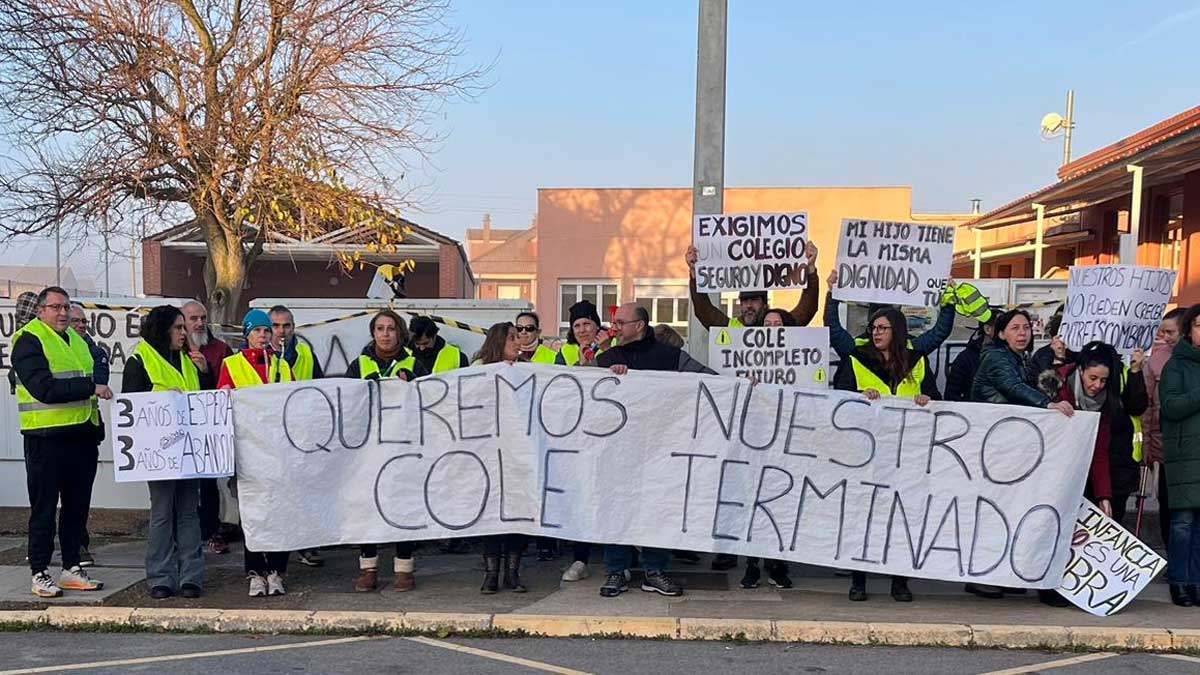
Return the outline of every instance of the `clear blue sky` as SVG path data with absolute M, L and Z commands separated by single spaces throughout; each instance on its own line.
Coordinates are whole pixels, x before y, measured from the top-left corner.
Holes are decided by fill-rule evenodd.
M 1053 181 L 1061 155 L 1061 141 L 1045 142 L 1037 134 L 1042 114 L 1063 111 L 1066 89 L 1076 89 L 1076 157 L 1200 103 L 1195 64 L 1200 62 L 1200 1 L 926 3 L 731 0 L 729 9 L 727 185 L 912 185 L 918 211 L 964 211 L 977 196 L 988 210 Z M 696 0 L 614 0 L 607 3 L 456 0 L 450 22 L 466 31 L 466 63 L 495 63 L 491 87 L 474 101 L 447 105 L 441 127 L 447 137 L 419 179 L 434 185 L 433 197 L 409 217 L 454 237 L 491 212 L 497 227 L 527 227 L 534 212 L 537 186 L 687 186 L 691 184 L 697 11 Z M 52 244 L 12 244 L 0 257 L 7 264 L 53 264 Z M 67 260 L 81 280 L 100 276 L 93 248 L 77 251 Z M 128 290 L 127 261 L 115 268 L 114 292 Z
M 731 0 L 729 6 L 726 185 L 912 185 L 916 210 L 965 211 L 975 196 L 989 209 L 1053 181 L 1061 156 L 1061 140 L 1043 141 L 1037 131 L 1042 114 L 1064 111 L 1066 89 L 1076 89 L 1076 157 L 1200 103 L 1195 66 L 1200 60 L 1200 2 L 1049 3 L 871 2 L 822 3 Z M 438 190 L 426 213 L 410 213 L 417 221 L 456 237 L 490 211 L 496 227 L 526 227 L 534 211 L 537 186 L 686 186 L 691 185 L 697 4 L 694 0 L 624 1 L 585 3 L 458 0 L 452 21 L 465 29 L 470 58 L 483 63 L 496 57 L 493 86 L 475 101 L 448 106 L 444 130 L 448 134 L 429 176 Z

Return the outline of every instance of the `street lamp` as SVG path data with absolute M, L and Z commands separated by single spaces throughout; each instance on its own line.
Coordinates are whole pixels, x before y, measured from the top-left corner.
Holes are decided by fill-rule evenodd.
M 1057 113 L 1049 113 L 1042 118 L 1041 131 L 1043 139 L 1049 140 L 1061 134 L 1064 136 L 1063 165 L 1070 163 L 1071 153 L 1072 132 L 1075 127 L 1073 116 L 1073 104 L 1074 94 L 1073 90 L 1068 90 L 1065 117 Z

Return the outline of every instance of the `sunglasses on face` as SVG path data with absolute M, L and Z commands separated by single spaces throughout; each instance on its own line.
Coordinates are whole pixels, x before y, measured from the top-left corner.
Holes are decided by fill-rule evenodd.
M 527 332 L 535 332 L 539 329 L 535 326 L 531 326 L 525 325 L 527 326 L 515 326 L 515 330 L 522 333 Z

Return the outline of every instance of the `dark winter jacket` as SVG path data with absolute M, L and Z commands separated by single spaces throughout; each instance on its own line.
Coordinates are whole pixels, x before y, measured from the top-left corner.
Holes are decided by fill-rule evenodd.
M 1102 409 L 1088 481 L 1089 489 L 1087 496 L 1096 499 L 1123 499 L 1137 490 L 1140 477 L 1140 466 L 1132 458 L 1134 429 L 1130 416 L 1141 416 L 1148 404 L 1143 374 L 1131 372 L 1114 406 L 1106 404 Z M 1071 375 L 1077 372 L 1078 366 L 1072 363 L 1061 367 L 1055 371 L 1062 384 L 1055 398 L 1077 407 Z M 1119 371 L 1115 376 L 1122 377 Z
M 1165 462 L 1168 503 L 1170 509 L 1200 509 L 1200 349 L 1181 339 L 1172 352 L 1172 357 L 1164 367 L 1159 385 L 1160 417 Z
M 642 338 L 632 343 L 614 347 L 603 352 L 596 359 L 596 366 L 607 368 L 616 365 L 625 365 L 631 370 L 649 370 L 714 374 L 715 372 L 692 358 L 687 352 L 662 342 L 655 340 L 653 330 L 647 327 Z
M 83 337 L 88 346 L 91 355 L 93 359 L 93 381 L 98 385 L 108 385 L 110 377 L 110 365 L 108 352 L 96 344 L 90 336 L 84 334 Z
M 1044 408 L 1050 403 L 1050 399 L 1031 384 L 1036 374 L 1031 371 L 1032 364 L 1027 354 L 1018 354 L 1010 349 L 1003 341 L 996 339 L 983 348 L 981 359 L 971 390 L 971 401 L 981 402 L 1022 405 Z
M 367 356 L 377 364 L 381 372 L 385 372 L 392 367 L 393 362 L 402 361 L 409 357 L 409 352 L 401 346 L 399 353 L 392 359 L 383 359 L 376 354 L 373 342 L 369 344 L 361 350 L 361 355 Z M 360 378 L 361 373 L 359 359 L 355 358 L 350 362 L 344 377 L 356 379 Z M 402 369 L 407 375 L 409 381 L 418 376 L 428 375 L 429 371 L 417 361 L 413 370 Z
M 857 359 L 874 374 L 889 385 L 893 392 L 901 384 L 893 379 L 884 366 L 883 362 L 875 357 L 875 352 L 862 347 L 857 347 L 851 355 Z M 834 388 L 846 391 L 862 391 L 858 384 L 856 375 L 850 358 L 845 358 L 840 361 L 834 377 Z M 936 377 L 926 362 L 926 374 L 920 384 L 921 393 L 935 400 L 940 400 L 942 397 L 936 386 Z M 910 348 L 908 354 L 909 363 L 915 364 L 917 360 L 926 358 Z M 881 391 L 881 395 L 891 395 L 891 391 Z
M 1037 373 L 1041 373 L 1047 370 L 1055 369 L 1068 364 L 1076 362 L 1078 353 L 1068 349 L 1065 358 L 1061 360 L 1057 359 L 1051 346 L 1047 344 L 1034 351 L 1032 356 L 1033 372 Z
M 439 352 L 447 344 L 443 337 L 437 336 L 435 340 L 434 344 L 431 348 L 424 350 L 413 348 L 412 352 L 417 362 L 418 368 L 425 374 L 432 373 Z M 469 360 L 467 354 L 460 349 L 460 362 L 459 367 L 464 368 L 469 367 Z
M 981 360 L 983 343 L 986 337 L 981 331 L 971 337 L 966 346 L 954 359 L 947 371 L 946 379 L 945 400 L 950 401 L 971 401 L 971 388 Z

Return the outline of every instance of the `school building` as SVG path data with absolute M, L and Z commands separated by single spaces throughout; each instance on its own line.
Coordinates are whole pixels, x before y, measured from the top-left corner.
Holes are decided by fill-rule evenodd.
M 467 245 L 479 299 L 523 299 L 535 301 L 546 333 L 566 334 L 569 305 L 583 299 L 591 300 L 604 312 L 606 308 L 633 300 L 645 306 L 655 323 L 667 323 L 686 335 L 689 312 L 688 271 L 683 257 L 692 237 L 692 189 L 686 188 L 539 188 L 534 225 L 524 229 L 495 229 L 486 215 L 481 228 L 468 230 Z M 913 214 L 911 187 L 821 187 L 725 188 L 724 211 L 730 213 L 808 211 L 811 238 L 821 250 L 818 261 L 822 286 L 835 257 L 842 218 L 855 218 L 959 224 L 977 217 L 971 214 Z M 791 307 L 798 301 L 799 291 L 773 291 L 772 304 Z M 736 302 L 736 293 L 723 296 L 728 312 Z
M 1178 270 L 1174 301 L 1185 306 L 1200 301 L 1200 106 L 1158 123 L 1060 167 L 1057 181 L 968 222 L 971 232 L 961 232 L 954 269 L 955 277 L 1016 278 L 1066 278 L 1069 266 L 1126 262 Z

